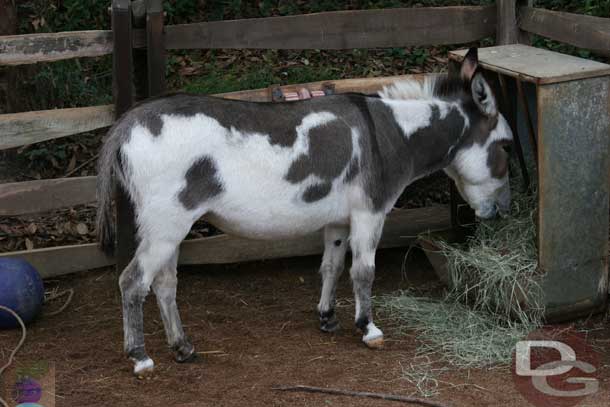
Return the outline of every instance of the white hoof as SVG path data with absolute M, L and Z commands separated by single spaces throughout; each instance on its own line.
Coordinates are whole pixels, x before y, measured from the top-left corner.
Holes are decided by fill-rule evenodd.
M 367 326 L 366 333 L 362 339 L 366 346 L 373 349 L 378 349 L 382 348 L 384 343 L 383 336 L 383 332 L 374 325 L 371 321 Z
M 148 378 L 152 376 L 154 369 L 154 363 L 152 359 L 148 358 L 140 361 L 136 361 L 134 368 L 134 375 L 141 379 Z

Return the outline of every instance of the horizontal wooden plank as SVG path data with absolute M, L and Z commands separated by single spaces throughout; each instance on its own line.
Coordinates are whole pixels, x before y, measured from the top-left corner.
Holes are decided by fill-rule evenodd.
M 479 63 L 485 69 L 501 73 L 508 76 L 529 82 L 540 84 L 546 84 L 564 82 L 581 79 L 610 75 L 610 65 L 561 53 L 520 44 L 512 44 L 482 48 L 478 49 Z M 460 63 L 466 55 L 467 49 L 450 51 L 449 58 Z
M 186 241 L 182 244 L 179 259 L 180 264 L 209 264 L 216 263 L 220 264 L 236 262 L 312 255 L 322 253 L 323 249 L 323 234 L 319 232 L 302 238 L 266 241 L 245 239 L 226 235 L 197 239 Z M 386 248 L 406 246 L 416 238 L 421 232 L 444 230 L 450 228 L 450 212 L 446 206 L 440 206 L 417 209 L 392 211 L 387 218 L 380 246 Z
M 252 240 L 223 235 L 207 238 L 184 241 L 181 246 L 180 264 L 219 264 L 321 254 L 323 249 L 321 232 L 303 238 L 288 240 L 287 239 L 270 241 Z M 46 278 L 113 265 L 115 260 L 101 252 L 96 244 L 85 244 L 5 253 L 1 253 L 0 257 L 21 257 L 33 264 L 45 279 Z M 419 233 L 448 229 L 450 226 L 449 209 L 445 206 L 395 211 L 388 216 L 380 245 L 381 248 L 401 247 L 409 245 Z
M 102 106 L 36 111 L 0 115 L 0 150 L 6 149 L 28 144 L 54 139 L 110 126 L 114 120 L 114 105 L 102 105 Z
M 321 81 L 291 85 L 287 85 L 279 87 L 285 92 L 295 92 L 304 87 L 311 91 L 322 90 L 327 86 L 331 86 L 335 93 L 358 92 L 368 94 L 372 94 L 377 92 L 385 86 L 401 80 L 423 80 L 426 75 L 404 75 L 370 78 L 360 78 L 350 79 Z M 216 95 L 224 98 L 260 102 L 267 102 L 271 100 L 270 96 L 270 92 L 268 88 L 249 90 L 224 93 Z M 426 74 L 429 76 L 434 74 Z
M 14 65 L 31 64 L 41 62 L 48 62 L 75 58 L 100 56 L 111 54 L 113 49 L 112 38 L 112 30 L 90 30 L 88 31 L 76 31 L 53 33 L 44 33 L 4 36 L 0 37 L 0 65 Z M 145 35 L 144 30 L 136 30 L 133 36 L 133 47 L 145 47 Z
M 585 15 L 554 11 L 537 8 L 527 7 L 521 7 L 520 12 L 519 25 L 521 29 L 542 36 L 579 47 L 592 50 L 603 55 L 610 56 L 610 19 Z
M 317 13 L 304 15 L 220 21 L 166 26 L 166 49 L 232 48 L 269 49 L 342 49 L 454 44 L 475 41 L 495 34 L 496 8 L 492 6 L 467 6 L 424 8 L 402 8 L 375 10 L 343 11 Z
M 43 278 L 49 278 L 72 273 L 104 267 L 110 266 L 115 264 L 114 258 L 106 256 L 99 248 L 95 242 L 90 244 L 62 246 L 21 251 L 14 252 L 0 253 L 0 258 L 5 257 L 16 257 L 24 259 L 34 266 Z
M 28 181 L 24 182 L 0 184 L 0 216 L 14 216 L 41 212 L 88 203 L 95 202 L 96 198 L 95 175 L 86 177 L 81 177 Z

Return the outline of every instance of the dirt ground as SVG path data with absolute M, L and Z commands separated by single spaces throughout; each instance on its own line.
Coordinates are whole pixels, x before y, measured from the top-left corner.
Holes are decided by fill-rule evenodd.
M 332 406 L 381 406 L 402 405 L 396 402 L 314 394 L 280 392 L 272 390 L 273 386 L 299 384 L 405 395 L 417 395 L 416 387 L 401 376 L 401 368 L 413 359 L 418 340 L 414 331 L 400 336 L 387 320 L 376 319 L 386 335 L 386 349 L 375 351 L 366 349 L 352 327 L 351 287 L 346 272 L 340 282 L 338 315 L 343 327 L 333 336 L 319 332 L 315 308 L 319 291 L 318 256 L 226 266 L 206 266 L 185 269 L 180 272 L 178 301 L 186 331 L 200 354 L 196 362 L 180 365 L 175 363 L 165 344 L 165 337 L 155 302 L 150 296 L 145 311 L 146 350 L 156 363 L 156 375 L 150 380 L 138 380 L 131 375 L 131 364 L 123 357 L 120 301 L 116 273 L 111 269 L 87 272 L 47 282 L 48 286 L 75 289 L 75 296 L 69 307 L 60 315 L 41 318 L 30 326 L 27 340 L 16 359 L 16 367 L 45 361 L 55 366 L 55 398 L 56 406 Z M 440 393 L 430 399 L 452 406 L 529 406 L 514 387 L 509 367 L 477 370 L 452 370 L 439 375 Z M 379 251 L 375 295 L 414 285 L 431 284 L 434 278 L 429 267 L 416 252 L 414 261 L 407 262 L 406 280 L 401 272 L 405 249 Z M 602 354 L 599 392 L 583 401 L 580 406 L 608 406 L 610 397 L 610 326 L 600 330 L 598 322 L 589 339 Z M 4 361 L 19 337 L 17 331 L 0 331 L 0 360 Z M 6 381 L 1 387 L 10 392 L 10 385 Z

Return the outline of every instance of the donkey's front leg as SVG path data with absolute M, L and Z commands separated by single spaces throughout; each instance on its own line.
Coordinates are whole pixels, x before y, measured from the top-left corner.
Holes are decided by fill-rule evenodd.
M 169 263 L 161 271 L 154 280 L 152 285 L 157 301 L 164 326 L 169 346 L 175 353 L 175 358 L 178 363 L 186 362 L 192 359 L 195 354 L 193 346 L 184 333 L 179 313 L 176 302 L 177 278 L 177 263 L 178 253 L 176 252 Z
M 347 239 L 349 234 L 349 226 L 337 225 L 331 225 L 324 228 L 324 234 L 325 246 L 322 263 L 320 267 L 320 271 L 322 278 L 322 287 L 320 299 L 318 307 L 320 322 L 320 329 L 325 332 L 334 332 L 340 327 L 335 312 L 335 295 L 337 282 L 344 268 L 345 257 L 348 243 Z
M 350 241 L 352 253 L 352 266 L 350 270 L 355 298 L 355 306 L 356 310 L 355 319 L 356 326 L 363 332 L 363 341 L 369 348 L 379 348 L 383 346 L 383 332 L 377 328 L 373 322 L 371 302 L 371 294 L 375 271 L 375 254 L 383 227 L 385 217 L 383 213 L 375 213 L 364 210 L 355 212 L 351 215 L 351 226 Z

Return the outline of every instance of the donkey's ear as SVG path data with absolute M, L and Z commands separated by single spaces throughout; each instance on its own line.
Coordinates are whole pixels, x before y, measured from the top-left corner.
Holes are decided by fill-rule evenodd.
M 496 116 L 498 113 L 495 97 L 490 87 L 484 77 L 482 73 L 476 73 L 471 82 L 471 86 L 472 96 L 475 103 L 482 112 L 483 113 L 488 116 Z
M 462 79 L 469 81 L 472 79 L 478 67 L 478 48 L 470 48 L 465 57 L 461 67 L 460 75 Z

